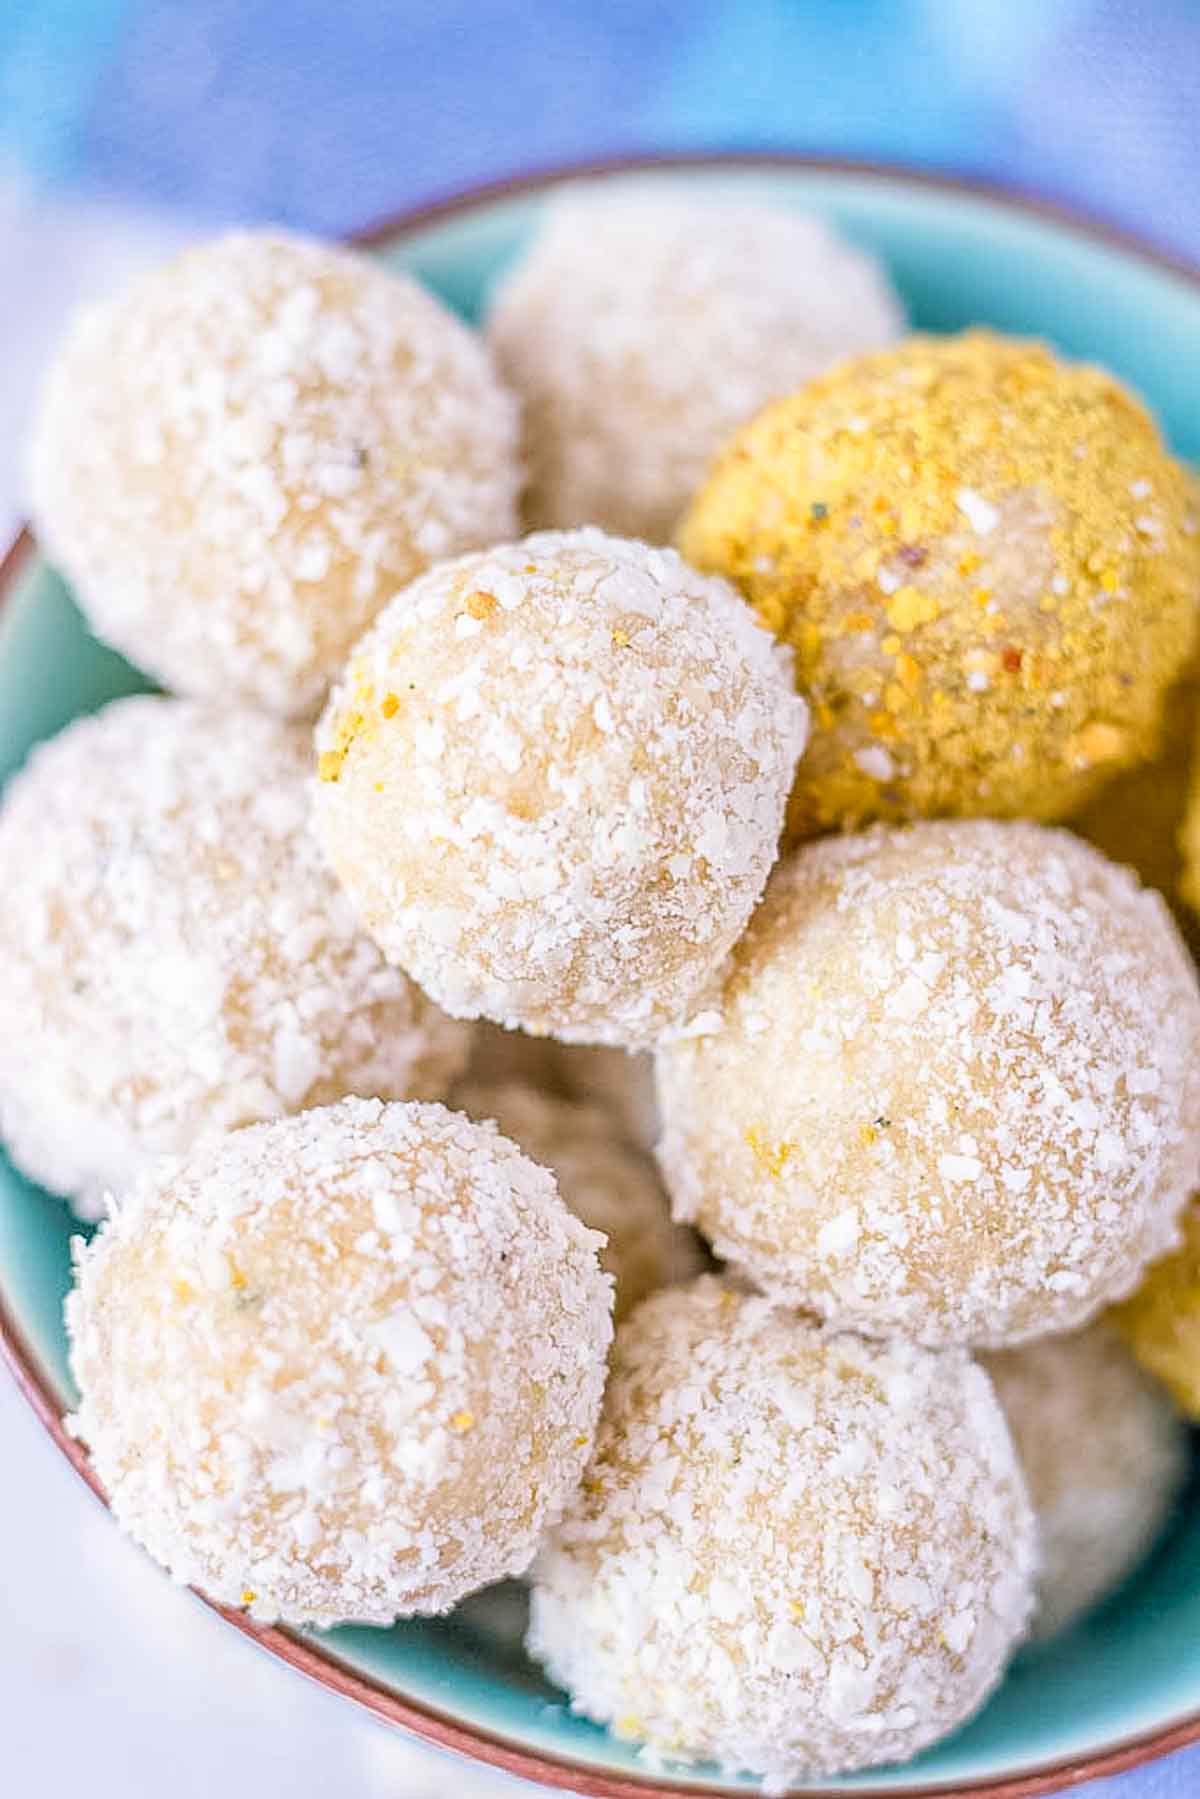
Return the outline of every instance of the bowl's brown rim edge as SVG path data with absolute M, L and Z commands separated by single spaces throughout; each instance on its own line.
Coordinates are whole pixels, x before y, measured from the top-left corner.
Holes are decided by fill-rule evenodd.
M 547 166 L 474 186 L 379 221 L 352 236 L 359 247 L 377 248 L 503 199 L 535 194 L 569 180 L 660 170 L 755 168 L 799 169 L 877 179 L 978 199 L 1067 229 L 1077 236 L 1111 247 L 1189 283 L 1200 293 L 1200 269 L 1116 226 L 1040 196 L 990 181 L 883 162 L 811 156 L 778 149 L 716 152 L 633 154 Z M 745 1789 L 605 1773 L 568 1759 L 526 1749 L 493 1732 L 467 1725 L 423 1702 L 400 1698 L 391 1687 L 351 1667 L 312 1640 L 282 1628 L 261 1625 L 197 1592 L 196 1596 L 235 1629 L 302 1674 L 427 1742 L 544 1786 L 601 1799 L 744 1799 Z M 1033 1799 L 1131 1769 L 1200 1740 L 1200 1708 L 1150 1732 L 1011 1776 L 934 1783 L 906 1789 L 835 1786 L 803 1789 L 802 1799 Z M 61 1453 L 104 1506 L 108 1499 L 82 1445 L 69 1434 L 54 1384 L 25 1337 L 0 1286 L 0 1351 L 17 1385 Z M 0 609 L 6 603 L 20 571 L 36 546 L 27 526 L 21 526 L 0 562 Z

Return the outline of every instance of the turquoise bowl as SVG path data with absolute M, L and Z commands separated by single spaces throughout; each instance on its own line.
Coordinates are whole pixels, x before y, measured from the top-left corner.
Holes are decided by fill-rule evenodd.
M 948 331 L 983 321 L 1006 331 L 1044 335 L 1067 353 L 1106 363 L 1148 397 L 1178 453 L 1200 460 L 1200 279 L 1127 241 L 1024 200 L 887 170 L 824 165 L 783 158 L 725 158 L 559 172 L 495 186 L 382 226 L 363 240 L 386 261 L 419 275 L 468 318 L 478 318 L 490 285 L 527 238 L 548 192 L 585 176 L 693 189 L 718 185 L 820 213 L 886 261 L 917 326 Z M 1197 1493 L 1147 1564 L 1103 1607 L 1048 1649 L 1019 1660 L 986 1710 L 959 1734 L 910 1765 L 808 1789 L 829 1794 L 987 1794 L 992 1799 L 1024 1799 L 1137 1763 L 1200 1737 L 1200 1497 Z M 651 1777 L 633 1750 L 576 1716 L 521 1655 L 510 1621 L 520 1598 L 510 1591 L 507 1608 L 473 1604 L 448 1620 L 404 1623 L 389 1631 L 345 1629 L 323 1634 L 263 1629 L 230 1612 L 228 1621 L 277 1656 L 384 1717 L 430 1740 L 550 1785 L 610 1799 L 745 1792 L 705 1767 Z M 146 686 L 143 676 L 91 639 L 66 589 L 22 536 L 0 570 L 0 781 L 18 766 L 34 742 L 116 695 Z M 61 1202 L 23 1181 L 0 1155 L 0 1335 L 14 1372 L 63 1452 L 96 1488 L 84 1457 L 62 1430 L 62 1413 L 72 1399 L 61 1316 L 73 1224 Z

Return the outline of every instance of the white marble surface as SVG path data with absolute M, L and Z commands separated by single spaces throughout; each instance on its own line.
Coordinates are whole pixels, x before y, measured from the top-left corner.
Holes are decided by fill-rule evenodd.
M 14 1799 L 61 1799 L 85 1791 L 91 1799 L 275 1799 L 499 1799 L 541 1791 L 433 1753 L 275 1663 L 168 1581 L 123 1539 L 47 1438 L 11 1383 L 0 1370 L 0 1795 Z M 0 530 L 6 535 L 19 511 L 20 444 L 37 370 L 67 308 L 85 295 L 111 286 L 125 270 L 154 258 L 187 234 L 184 225 L 107 210 L 43 204 L 21 184 L 0 177 Z M 1137 1783 L 1137 1799 L 1185 1799 L 1198 1775 L 1173 1761 Z M 1087 1799 L 1125 1799 L 1126 1782 L 1101 1782 L 1087 1788 Z

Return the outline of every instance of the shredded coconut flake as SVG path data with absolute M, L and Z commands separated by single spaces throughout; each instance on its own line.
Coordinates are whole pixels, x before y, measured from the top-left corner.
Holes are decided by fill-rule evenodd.
M 590 531 L 540 535 L 438 567 L 395 598 L 354 654 L 318 730 L 320 830 L 332 864 L 385 952 L 455 1017 L 487 1017 L 575 1041 L 642 1046 L 687 1017 L 750 916 L 771 866 L 795 761 L 805 742 L 808 709 L 792 690 L 790 660 L 724 582 L 697 575 L 677 555 Z M 464 613 L 484 623 L 480 636 L 461 640 L 453 624 Z
M 524 402 L 532 483 L 525 510 L 530 525 L 564 527 L 592 524 L 655 542 L 665 541 L 704 473 L 706 463 L 737 426 L 775 395 L 799 386 L 844 355 L 886 342 L 902 327 L 901 307 L 880 266 L 809 216 L 712 194 L 695 199 L 638 193 L 574 190 L 549 208 L 539 238 L 498 291 L 486 329 L 499 364 Z
M 924 1340 L 1001 1344 L 1072 1327 L 1133 1287 L 1145 1266 L 1173 1244 L 1179 1211 L 1197 1182 L 1200 1135 L 1200 995 L 1192 966 L 1160 897 L 1071 835 L 1022 823 L 926 823 L 820 843 L 785 860 L 725 970 L 719 1026 L 705 1035 L 664 1041 L 657 1062 L 664 1130 L 659 1154 L 678 1217 L 693 1221 L 762 1287 L 848 1327 Z M 853 1239 L 830 1227 L 853 1207 L 860 1227 Z
M 544 1528 L 557 1517 L 581 1475 L 599 1410 L 610 1330 L 611 1282 L 596 1262 L 603 1239 L 583 1226 L 559 1200 L 553 1179 L 495 1130 L 437 1106 L 353 1100 L 235 1133 L 205 1154 L 151 1172 L 77 1256 L 77 1287 L 66 1308 L 81 1404 L 71 1426 L 88 1446 L 119 1523 L 176 1577 L 265 1621 L 390 1624 L 398 1615 L 446 1611 L 469 1591 L 526 1569 Z
M 156 1152 L 180 1153 L 229 1129 L 356 1092 L 387 1097 L 441 1097 L 466 1060 L 469 1035 L 381 957 L 325 867 L 308 827 L 310 764 L 306 732 L 273 719 L 152 696 L 116 702 L 40 748 L 6 791 L 0 814 L 0 881 L 7 896 L 0 927 L 0 1119 L 12 1156 L 33 1178 L 70 1197 L 85 1216 L 98 1216 L 107 1189 L 123 1191 Z
M 437 558 L 513 534 L 519 477 L 516 404 L 500 385 L 481 340 L 416 283 L 347 250 L 275 232 L 238 232 L 192 250 L 114 300 L 79 316 L 48 375 L 31 452 L 31 502 L 40 540 L 71 579 L 96 631 L 178 691 L 223 699 L 236 695 L 287 715 L 312 715 L 351 644 L 390 593 Z
M 1029 1616 L 1034 1558 L 1034 1524 L 1008 1432 L 987 1378 L 960 1348 L 934 1353 L 906 1344 L 877 1345 L 826 1333 L 810 1322 L 707 1278 L 648 1300 L 619 1332 L 596 1450 L 579 1494 L 535 1564 L 529 1645 L 581 1711 L 666 1758 L 704 1758 L 778 1782 L 906 1759 L 971 1715 L 994 1686 Z
M 453 1103 L 474 1118 L 491 1119 L 532 1158 L 553 1171 L 564 1200 L 585 1224 L 608 1238 L 600 1261 L 616 1282 L 616 1317 L 619 1321 L 645 1296 L 663 1286 L 686 1280 L 700 1271 L 704 1259 L 693 1232 L 673 1223 L 652 1162 L 621 1136 L 615 1120 L 599 1106 L 568 1100 L 513 1082 L 489 1086 L 464 1082 L 454 1089 Z

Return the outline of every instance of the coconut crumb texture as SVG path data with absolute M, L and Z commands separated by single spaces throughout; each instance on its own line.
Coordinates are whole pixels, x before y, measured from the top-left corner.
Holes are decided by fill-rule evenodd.
M 790 1779 L 904 1761 L 972 1715 L 995 1685 L 1030 1616 L 1035 1527 L 1008 1431 L 987 1377 L 962 1350 L 931 1351 L 826 1333 L 817 1324 L 707 1277 L 648 1300 L 618 1334 L 597 1445 L 579 1494 L 535 1563 L 529 1646 L 582 1712 L 664 1757 L 712 1760 L 727 1772 L 761 1774 L 780 1792 Z
M 794 766 L 805 740 L 808 711 L 792 690 L 790 660 L 724 582 L 695 574 L 675 553 L 586 531 L 541 534 L 437 567 L 394 599 L 356 650 L 318 728 L 318 827 L 332 864 L 384 952 L 455 1017 L 479 1017 L 572 1041 L 646 1046 L 695 1011 L 762 892 L 774 855 Z
M 1040 1554 L 1033 1638 L 1043 1642 L 1065 1629 L 1117 1586 L 1147 1554 L 1183 1487 L 1189 1463 L 1187 1432 L 1162 1387 L 1142 1372 L 1110 1326 L 1100 1322 L 1079 1333 L 1051 1338 L 983 1358 L 1013 1436 L 1037 1521 Z
M 200 1157 L 159 1165 L 77 1253 L 77 1287 L 66 1303 L 74 1373 L 82 1398 L 71 1427 L 88 1446 L 119 1523 L 176 1577 L 264 1622 L 389 1624 L 401 1614 L 445 1612 L 469 1591 L 526 1569 L 544 1526 L 557 1517 L 580 1476 L 597 1422 L 610 1334 L 611 1283 L 596 1261 L 602 1239 L 582 1226 L 560 1201 L 552 1178 L 497 1132 L 438 1106 L 349 1100 L 235 1133 Z
M 1133 1296 L 1113 1311 L 1112 1320 L 1141 1365 L 1163 1383 L 1190 1421 L 1200 1422 L 1200 1199 L 1194 1194 L 1181 1220 L 1181 1241 L 1172 1253 L 1154 1263 Z
M 455 1088 L 452 1103 L 473 1118 L 490 1119 L 530 1157 L 553 1172 L 563 1199 L 584 1224 L 608 1238 L 600 1262 L 615 1280 L 615 1319 L 619 1322 L 642 1299 L 658 1288 L 690 1279 L 704 1267 L 704 1257 L 693 1231 L 674 1223 L 653 1163 L 620 1135 L 619 1123 L 599 1106 L 560 1098 L 516 1082 L 487 1086 L 464 1082 Z
M 478 338 L 419 285 L 347 250 L 276 232 L 243 230 L 194 248 L 109 302 L 80 314 L 55 358 L 44 386 L 30 450 L 30 497 L 39 540 L 72 582 L 96 632 L 171 687 L 203 697 L 236 697 L 291 716 L 314 714 L 351 644 L 394 590 L 437 559 L 514 534 L 519 483 L 517 409 Z
M 308 732 L 268 717 L 144 695 L 116 702 L 37 749 L 4 794 L 0 817 L 0 1128 L 18 1166 L 92 1218 L 101 1214 L 106 1190 L 123 1191 L 157 1152 L 181 1153 L 226 1130 L 354 1093 L 439 1099 L 466 1062 L 469 1031 L 440 1012 L 364 935 L 309 832 L 310 764 Z
M 881 266 L 811 216 L 713 194 L 702 198 L 583 190 L 549 204 L 533 247 L 501 284 L 486 330 L 499 366 L 525 405 L 525 454 L 532 474 L 524 511 L 532 528 L 595 525 L 633 537 L 666 542 L 716 450 L 766 402 L 808 380 L 840 357 L 887 342 L 903 328 L 900 304 Z
M 840 1325 L 932 1343 L 967 1341 L 995 1347 L 1074 1327 L 1135 1286 L 1145 1266 L 1177 1241 L 1177 1217 L 1195 1183 L 1200 1127 L 1200 994 L 1193 969 L 1162 899 L 1072 835 L 1031 824 L 962 820 L 875 831 L 812 845 L 781 862 L 748 932 L 734 952 L 706 1032 L 661 1047 L 657 1066 L 664 1130 L 659 1155 L 678 1218 L 696 1222 L 720 1255 L 744 1267 L 755 1283 Z
M 792 842 L 838 826 L 941 815 L 1061 817 L 1078 810 L 1116 773 L 1154 755 L 1164 692 L 1184 668 L 1195 639 L 1200 566 L 1194 491 L 1142 404 L 1102 369 L 1062 362 L 1043 346 L 978 331 L 951 338 L 911 337 L 898 347 L 851 360 L 759 414 L 718 460 L 680 527 L 679 546 L 696 565 L 733 578 L 763 621 L 796 651 L 797 683 L 813 704 L 813 738 L 788 809 Z

